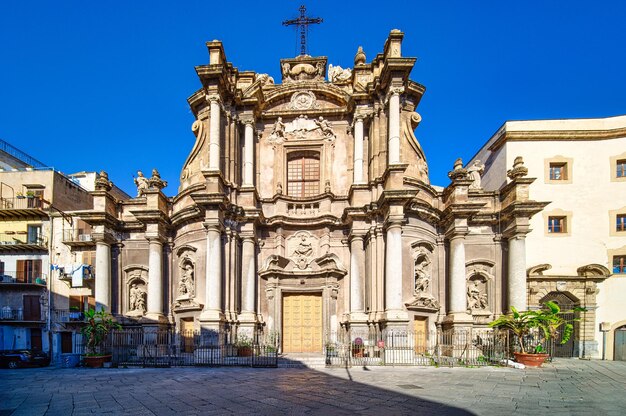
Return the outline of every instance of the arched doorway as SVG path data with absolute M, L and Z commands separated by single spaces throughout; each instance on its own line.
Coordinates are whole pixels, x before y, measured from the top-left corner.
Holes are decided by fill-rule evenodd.
M 614 360 L 619 361 L 626 361 L 626 325 L 617 328 L 614 332 Z
M 565 357 L 569 358 L 578 356 L 578 352 L 576 346 L 576 341 L 579 337 L 579 326 L 576 320 L 578 317 L 578 312 L 569 312 L 561 315 L 566 322 L 574 325 L 574 332 L 568 341 L 564 344 L 561 343 L 563 331 L 562 328 L 554 341 L 553 339 L 552 353 L 551 351 L 553 357 Z M 573 299 L 564 292 L 550 292 L 540 300 L 541 305 L 549 301 L 553 301 L 560 307 L 561 311 L 572 311 L 575 307 L 579 306 L 579 302 Z

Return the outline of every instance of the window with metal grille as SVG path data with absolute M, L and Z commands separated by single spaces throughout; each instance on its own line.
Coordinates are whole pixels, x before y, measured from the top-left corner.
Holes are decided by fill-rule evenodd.
M 626 255 L 621 255 L 619 256 L 613 256 L 613 273 L 619 274 L 623 274 L 626 273 Z
M 617 160 L 616 165 L 616 177 L 621 178 L 622 178 L 626 177 L 626 159 L 620 159 L 622 160 Z
M 560 217 L 552 216 L 548 218 L 548 232 L 551 233 L 565 233 L 566 231 L 566 217 Z
M 287 175 L 287 192 L 289 196 L 300 197 L 307 197 L 319 194 L 320 184 L 320 166 L 319 153 L 315 152 L 292 153 L 288 158 Z
M 620 214 L 616 216 L 616 231 L 626 231 L 626 214 Z

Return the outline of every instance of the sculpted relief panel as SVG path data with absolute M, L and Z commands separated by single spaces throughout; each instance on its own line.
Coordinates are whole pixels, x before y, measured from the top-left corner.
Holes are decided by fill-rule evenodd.
M 287 252 L 290 259 L 296 264 L 299 269 L 304 270 L 313 259 L 317 258 L 319 249 L 319 240 L 308 232 L 304 231 L 300 231 L 287 239 Z
M 310 119 L 305 115 L 301 115 L 290 122 L 284 123 L 282 117 L 278 117 L 268 138 L 268 142 L 278 144 L 282 143 L 289 140 L 314 140 L 324 139 L 332 143 L 336 140 L 336 135 L 330 122 L 321 116 L 316 119 Z
M 131 265 L 125 269 L 125 300 L 124 304 L 125 314 L 131 317 L 141 317 L 145 315 L 147 310 L 147 296 L 148 272 L 146 266 L 133 266 Z
M 423 245 L 418 245 L 414 250 L 413 254 L 414 264 L 414 291 L 413 298 L 410 302 L 406 304 L 407 308 L 412 309 L 419 309 L 429 311 L 435 311 L 439 309 L 439 303 L 433 295 L 432 281 L 433 277 L 432 272 L 432 257 L 433 253 L 430 247 Z

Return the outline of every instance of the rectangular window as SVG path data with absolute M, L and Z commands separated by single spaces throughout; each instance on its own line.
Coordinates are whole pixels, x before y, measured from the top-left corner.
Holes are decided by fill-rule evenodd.
M 622 160 L 617 160 L 616 165 L 616 177 L 621 178 L 626 178 L 626 159 L 620 159 Z
M 307 153 L 303 154 L 297 154 L 289 158 L 287 169 L 288 195 L 296 197 L 305 197 L 314 196 L 319 194 L 320 168 L 319 154 L 314 154 Z
M 616 231 L 626 231 L 626 214 L 620 214 L 616 216 Z
M 28 244 L 36 244 L 40 245 L 43 244 L 42 235 L 42 226 L 40 225 L 28 225 L 27 228 L 27 240 Z
M 550 172 L 549 176 L 550 180 L 567 180 L 567 164 L 565 163 L 550 163 Z
M 36 260 L 17 260 L 16 263 L 17 268 L 16 273 L 16 279 L 18 283 L 35 283 L 37 278 L 42 278 L 42 260 L 38 259 Z
M 565 233 L 566 231 L 566 217 L 558 216 L 550 216 L 548 219 L 548 232 L 551 233 Z
M 614 256 L 613 259 L 613 273 L 618 274 L 622 274 L 626 273 L 626 255 L 622 255 L 618 256 Z

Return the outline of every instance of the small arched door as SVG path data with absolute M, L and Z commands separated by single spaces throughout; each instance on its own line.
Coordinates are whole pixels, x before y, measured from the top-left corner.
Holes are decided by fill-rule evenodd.
M 619 361 L 626 361 L 626 325 L 616 328 L 614 335 L 614 360 Z

